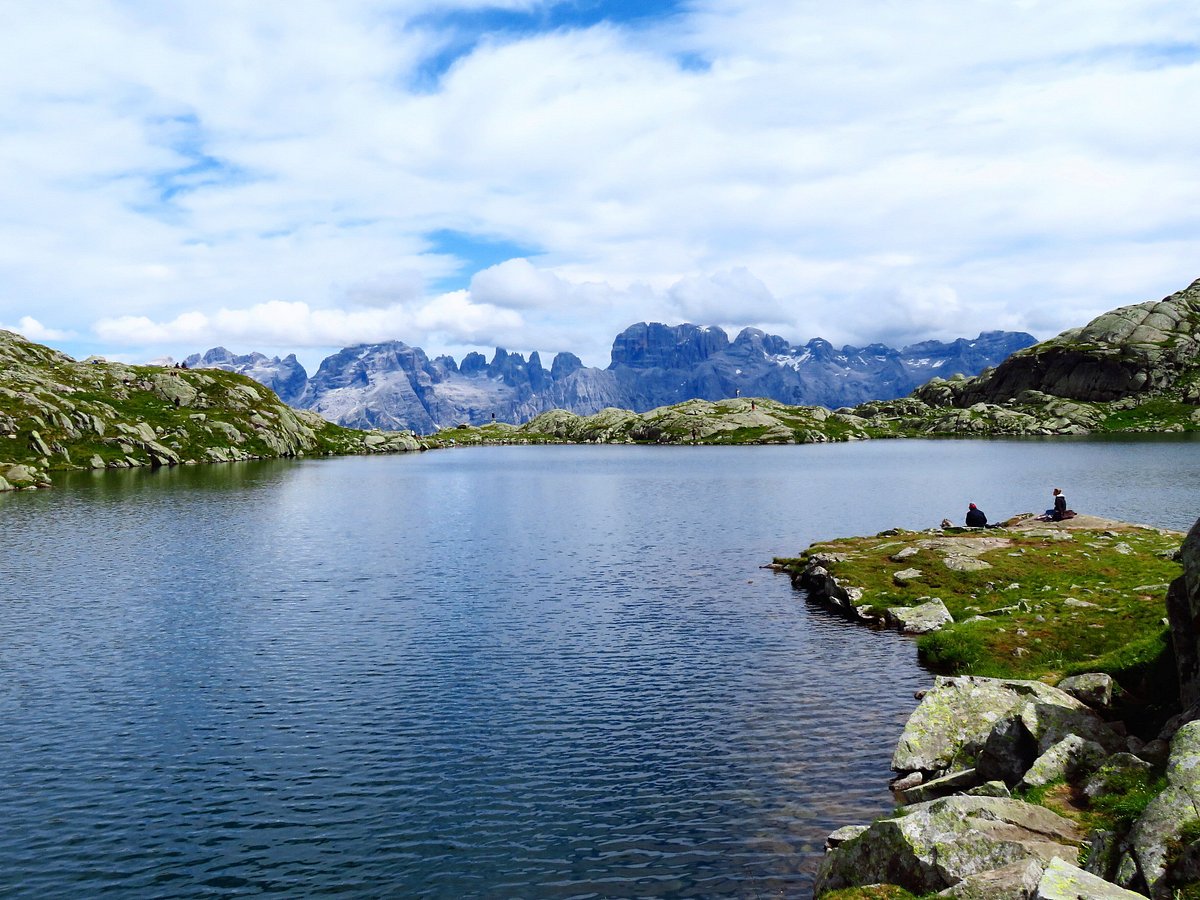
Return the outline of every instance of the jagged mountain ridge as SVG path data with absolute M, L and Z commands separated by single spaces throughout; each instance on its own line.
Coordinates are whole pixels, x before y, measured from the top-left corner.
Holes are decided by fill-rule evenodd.
M 301 399 L 308 382 L 307 372 L 292 353 L 282 360 L 278 357 L 270 358 L 258 352 L 238 356 L 223 347 L 215 347 L 202 354 L 192 354 L 183 362 L 191 368 L 214 368 L 246 375 L 274 391 L 286 403 L 294 405 Z
M 558 353 L 547 371 L 536 351 L 527 359 L 498 347 L 490 363 L 481 353 L 468 353 L 460 364 L 447 355 L 430 359 L 421 349 L 396 341 L 348 347 L 325 359 L 310 379 L 292 354 L 281 361 L 256 353 L 238 357 L 221 347 L 187 358 L 188 366 L 222 368 L 243 373 L 273 388 L 294 405 L 315 411 L 338 424 L 361 428 L 408 429 L 423 433 L 466 423 L 523 422 L 554 408 L 585 415 L 614 407 L 640 412 L 692 399 L 718 400 L 739 396 L 763 397 L 794 405 L 851 406 L 868 400 L 900 398 L 935 375 L 976 374 L 1035 342 L 1028 333 L 984 332 L 974 340 L 926 341 L 897 350 L 881 344 L 837 349 L 820 337 L 794 347 L 784 338 L 755 329 L 743 329 L 732 342 L 720 327 L 643 323 L 630 326 L 614 339 L 610 365 L 605 369 L 587 367 L 572 353 Z

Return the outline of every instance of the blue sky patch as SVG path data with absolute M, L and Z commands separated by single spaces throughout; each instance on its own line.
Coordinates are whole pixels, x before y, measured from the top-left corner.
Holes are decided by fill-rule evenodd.
M 652 24 L 685 12 L 687 4 L 681 0 L 568 0 L 557 2 L 550 1 L 526 10 L 517 10 L 492 8 L 444 11 L 416 17 L 409 23 L 411 27 L 433 30 L 444 35 L 446 41 L 437 52 L 425 58 L 415 74 L 414 88 L 431 92 L 457 60 L 469 55 L 486 37 L 516 38 L 561 30 L 582 29 L 605 23 L 638 27 Z M 681 58 L 681 65 L 688 69 L 694 66 Z
M 168 148 L 184 160 L 177 168 L 157 171 L 147 175 L 160 214 L 169 215 L 173 202 L 178 196 L 206 187 L 247 183 L 253 179 L 248 171 L 206 152 L 204 129 L 198 117 L 193 114 L 148 119 L 146 126 L 152 144 Z M 152 202 L 143 206 L 140 211 L 154 214 L 156 205 Z
M 541 251 L 534 247 L 506 240 L 449 229 L 440 229 L 423 235 L 430 247 L 427 252 L 451 256 L 460 261 L 457 273 L 442 279 L 432 287 L 438 290 L 447 291 L 463 289 L 467 287 L 472 276 L 477 272 L 514 258 L 527 258 L 538 255 Z

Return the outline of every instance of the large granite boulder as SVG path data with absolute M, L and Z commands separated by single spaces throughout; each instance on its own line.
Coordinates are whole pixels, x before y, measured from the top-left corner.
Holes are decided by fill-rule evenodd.
M 951 898 L 955 900 L 1028 900 L 1036 890 L 1046 865 L 1039 859 L 1023 859 L 999 868 L 969 876 L 950 888 L 939 892 L 936 896 Z
M 1099 744 L 1071 733 L 1037 757 L 1021 778 L 1020 786 L 1025 789 L 1044 786 L 1061 779 L 1073 782 L 1090 775 L 1098 770 L 1109 753 Z
M 1172 740 L 1166 775 L 1168 784 L 1164 791 L 1151 801 L 1131 829 L 1128 840 L 1139 873 L 1153 895 L 1163 882 L 1168 870 L 1171 845 L 1179 841 L 1183 825 L 1200 819 L 1200 720 L 1184 724 Z
M 930 598 L 926 602 L 910 607 L 893 607 L 886 610 L 885 616 L 887 623 L 907 634 L 924 634 L 939 630 L 949 624 L 953 624 L 954 620 L 941 598 Z
M 1169 586 L 1167 596 L 1167 609 L 1180 687 L 1180 699 L 1184 710 L 1200 704 L 1200 518 L 1189 531 L 1179 554 L 1185 572 Z
M 898 815 L 875 822 L 866 831 L 825 854 L 815 884 L 816 897 L 829 890 L 879 883 L 893 883 L 919 894 L 944 890 L 971 876 L 1029 859 L 1047 862 L 1057 857 L 1076 863 L 1082 835 L 1075 823 L 1045 808 L 1017 800 L 995 797 L 955 796 L 907 807 Z
M 998 718 L 983 744 L 977 759 L 978 773 L 983 780 L 1000 780 L 1011 786 L 1023 781 L 1026 787 L 1045 783 L 1058 777 L 1079 777 L 1095 770 L 1103 757 L 1126 749 L 1126 739 L 1093 711 L 1065 692 L 1032 699 Z
M 1124 889 L 1093 874 L 1087 872 L 1061 859 L 1053 859 L 1047 866 L 1030 900 L 1144 900 L 1143 895 Z
M 972 676 L 946 677 L 939 676 L 909 719 L 899 740 L 892 761 L 892 768 L 899 772 L 936 772 L 969 767 L 984 748 L 998 722 L 1010 720 L 1034 700 L 1042 714 L 1031 713 L 1030 721 L 1059 721 L 1049 712 L 1050 708 L 1082 713 L 1088 712 L 1083 704 L 1063 691 L 1036 681 L 995 679 Z M 1061 734 L 1027 759 L 1030 764 L 1038 754 L 1067 735 Z M 1041 735 L 1040 729 L 1033 742 L 1036 749 Z
M 1058 682 L 1057 686 L 1082 702 L 1095 709 L 1107 709 L 1111 707 L 1114 687 L 1114 681 L 1110 675 L 1103 673 L 1088 673 L 1065 678 Z

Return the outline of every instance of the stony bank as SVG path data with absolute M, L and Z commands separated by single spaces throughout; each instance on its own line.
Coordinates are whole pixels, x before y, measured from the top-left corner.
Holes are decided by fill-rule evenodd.
M 942 528 L 921 532 L 897 531 L 815 544 L 797 558 L 774 561 L 811 600 L 863 624 L 917 635 L 918 653 L 939 674 L 914 710 L 898 742 L 892 762 L 897 810 L 873 823 L 850 826 L 830 835 L 818 877 L 817 895 L 833 898 L 902 897 L 1014 898 L 1200 897 L 1200 520 L 1186 538 L 1176 532 L 1086 517 L 1051 524 L 1023 516 L 988 530 Z

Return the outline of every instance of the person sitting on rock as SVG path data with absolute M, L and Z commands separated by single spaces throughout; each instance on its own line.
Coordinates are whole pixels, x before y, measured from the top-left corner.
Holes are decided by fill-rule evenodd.
M 987 527 L 987 518 L 984 512 L 977 507 L 975 503 L 970 503 L 966 516 L 965 522 L 967 527 Z
M 1065 497 L 1061 489 L 1057 487 L 1053 489 L 1053 506 L 1044 513 L 1039 519 L 1045 521 L 1060 521 L 1066 518 L 1074 517 L 1072 512 L 1069 517 Z

